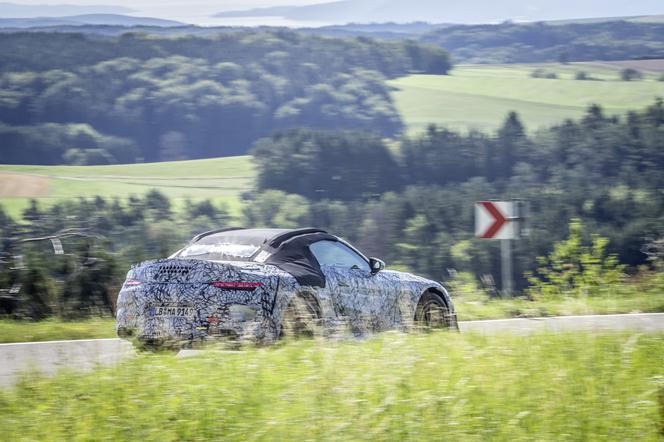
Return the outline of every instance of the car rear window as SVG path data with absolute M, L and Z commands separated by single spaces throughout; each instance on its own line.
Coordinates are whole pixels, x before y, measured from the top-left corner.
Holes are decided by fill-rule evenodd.
M 215 260 L 222 261 L 250 261 L 252 256 L 258 251 L 259 247 L 254 245 L 244 244 L 220 243 L 215 244 L 193 244 L 186 247 L 177 255 L 178 258 L 193 259 Z

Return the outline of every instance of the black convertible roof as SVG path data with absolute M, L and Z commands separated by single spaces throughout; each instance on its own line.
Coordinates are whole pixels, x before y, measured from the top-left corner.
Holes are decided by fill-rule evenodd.
M 318 262 L 312 254 L 308 247 L 311 243 L 322 240 L 329 240 L 338 241 L 336 237 L 321 229 L 313 228 L 287 229 L 257 229 L 227 228 L 206 232 L 198 235 L 192 239 L 190 243 L 205 244 L 216 244 L 225 243 L 254 246 L 268 254 L 263 262 L 274 265 L 294 276 L 301 285 L 308 286 L 314 286 L 325 287 L 325 277 Z M 260 252 L 256 251 L 253 256 L 257 256 Z
M 282 243 L 294 237 L 307 234 L 320 233 L 328 233 L 322 229 L 312 228 L 288 229 L 273 229 L 269 228 L 255 229 L 233 228 L 225 228 L 202 233 L 194 237 L 191 241 L 192 243 L 211 244 L 222 242 L 234 244 L 252 245 L 260 247 L 264 244 L 277 249 Z

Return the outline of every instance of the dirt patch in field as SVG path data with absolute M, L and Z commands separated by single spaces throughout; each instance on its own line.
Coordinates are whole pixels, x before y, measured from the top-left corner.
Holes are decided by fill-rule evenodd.
M 11 197 L 39 197 L 48 195 L 49 191 L 49 183 L 50 179 L 48 177 L 6 172 L 0 172 L 0 198 Z
M 664 59 L 652 59 L 650 60 L 632 60 L 609 62 L 605 64 L 609 64 L 619 66 L 625 68 L 631 68 L 639 70 L 647 71 L 660 72 L 664 72 Z

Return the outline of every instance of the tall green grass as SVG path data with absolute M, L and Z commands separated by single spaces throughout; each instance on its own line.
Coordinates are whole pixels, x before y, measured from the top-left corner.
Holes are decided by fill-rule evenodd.
M 0 391 L 0 426 L 3 440 L 155 440 L 164 441 L 187 440 L 440 440 L 487 441 L 541 440 L 552 441 L 582 440 L 661 441 L 661 404 L 658 397 L 664 387 L 664 335 L 622 334 L 603 335 L 577 334 L 486 337 L 445 333 L 424 335 L 387 334 L 365 341 L 340 342 L 320 341 L 298 342 L 265 349 L 247 349 L 236 353 L 210 352 L 181 360 L 174 356 L 142 354 L 128 362 L 89 374 L 63 374 L 51 380 L 28 378 L 10 391 Z
M 460 273 L 450 283 L 452 296 L 460 320 L 494 319 L 516 317 L 536 317 L 557 316 L 664 312 L 664 273 L 642 273 L 625 281 L 601 287 L 601 294 L 593 296 L 575 296 L 571 293 L 531 300 L 524 297 L 504 298 L 490 297 L 486 291 L 479 287 L 473 276 L 466 273 Z

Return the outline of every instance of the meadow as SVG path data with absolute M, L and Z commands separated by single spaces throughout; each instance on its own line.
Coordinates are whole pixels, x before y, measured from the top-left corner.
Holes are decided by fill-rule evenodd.
M 186 161 L 100 166 L 44 166 L 22 165 L 0 165 L 0 182 L 6 190 L 0 192 L 0 205 L 10 214 L 16 217 L 28 206 L 31 197 L 46 205 L 50 203 L 70 198 L 101 196 L 108 198 L 119 198 L 125 200 L 131 195 L 141 195 L 152 189 L 157 189 L 173 200 L 176 207 L 182 205 L 185 199 L 198 200 L 209 199 L 216 203 L 224 203 L 232 213 L 238 214 L 240 207 L 240 194 L 253 188 L 255 170 L 250 156 L 231 157 Z M 15 189 L 9 190 L 10 182 L 17 182 L 17 173 L 22 184 Z
M 392 96 L 410 134 L 424 130 L 432 122 L 452 129 L 492 131 L 501 125 L 509 111 L 516 111 L 528 130 L 534 131 L 541 127 L 559 123 L 568 118 L 580 118 L 590 104 L 600 104 L 608 115 L 625 113 L 630 110 L 637 110 L 653 103 L 656 97 L 664 97 L 664 81 L 657 81 L 664 73 L 664 60 L 643 60 L 639 61 L 525 64 L 495 65 L 460 65 L 455 67 L 448 76 L 414 75 L 399 78 L 388 82 L 393 89 Z M 620 81 L 620 70 L 629 67 L 637 69 L 645 76 L 641 81 Z M 556 79 L 534 78 L 530 75 L 537 69 L 557 75 Z M 584 71 L 592 80 L 576 80 L 576 73 Z
M 524 337 L 505 335 L 487 337 L 471 334 L 441 333 L 413 335 L 389 334 L 362 341 L 300 341 L 269 348 L 247 348 L 237 352 L 206 351 L 194 357 L 178 358 L 171 354 L 142 354 L 115 367 L 99 369 L 89 374 L 63 373 L 49 380 L 29 375 L 9 390 L 0 390 L 0 425 L 5 440 L 163 440 L 434 440 L 499 441 L 532 440 L 553 441 L 584 440 L 661 441 L 664 379 L 664 340 L 662 334 L 541 334 Z

